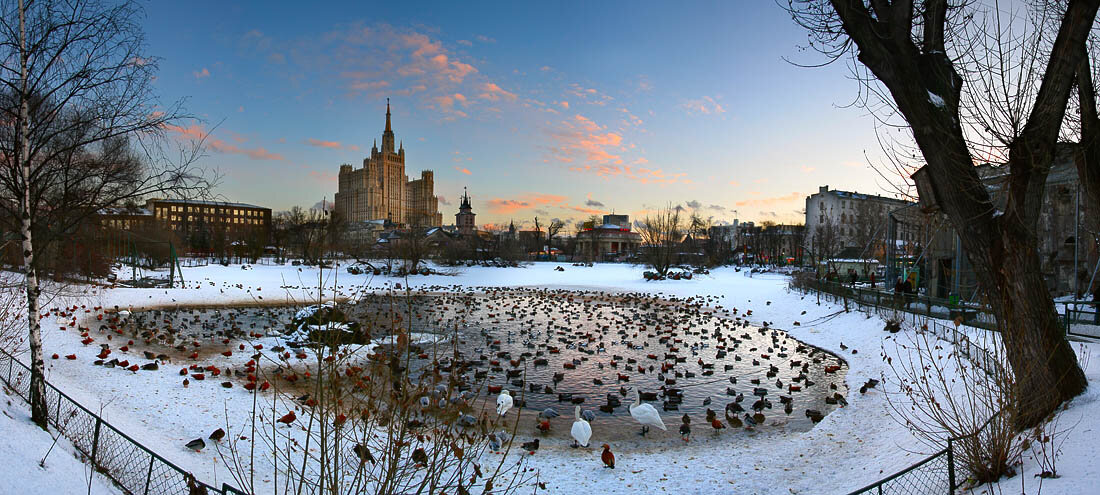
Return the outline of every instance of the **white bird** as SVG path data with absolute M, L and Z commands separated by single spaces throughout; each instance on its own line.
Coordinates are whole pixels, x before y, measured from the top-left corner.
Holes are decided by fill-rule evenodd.
M 578 446 L 588 447 L 592 432 L 589 422 L 581 417 L 581 408 L 579 405 L 575 407 L 575 420 L 571 429 L 571 434 L 575 441 L 574 447 Z
M 504 416 L 507 412 L 513 405 L 513 399 L 510 394 L 509 390 L 503 390 L 500 394 L 497 399 L 497 412 L 499 416 Z
M 635 402 L 629 406 L 630 413 L 633 418 L 642 425 L 642 433 L 643 437 L 648 431 L 650 426 L 654 426 L 666 432 L 667 430 L 657 410 L 652 405 L 641 403 L 639 390 L 635 387 L 634 392 Z

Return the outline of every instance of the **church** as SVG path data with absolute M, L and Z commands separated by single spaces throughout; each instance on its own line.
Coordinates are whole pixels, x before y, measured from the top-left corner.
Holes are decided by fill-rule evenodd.
M 395 149 L 395 137 L 391 125 L 390 105 L 387 98 L 386 123 L 382 138 L 382 145 L 380 150 L 376 141 L 368 157 L 364 159 L 362 168 L 355 170 L 351 164 L 341 164 L 338 179 L 338 190 L 334 199 L 335 212 L 348 222 L 387 221 L 399 227 L 437 227 L 442 225 L 442 215 L 438 210 L 438 199 L 434 194 L 434 173 L 430 170 L 423 170 L 419 179 L 410 181 L 405 173 L 405 151 L 402 144 Z

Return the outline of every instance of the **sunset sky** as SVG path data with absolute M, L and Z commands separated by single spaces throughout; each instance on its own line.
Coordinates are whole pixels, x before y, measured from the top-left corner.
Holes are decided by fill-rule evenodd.
M 358 167 L 383 129 L 386 98 L 391 98 L 395 135 L 406 147 L 406 173 L 417 178 L 421 169 L 433 169 L 445 225 L 452 223 L 463 187 L 469 187 L 478 223 L 529 223 L 534 217 L 574 219 L 611 211 L 638 216 L 650 209 L 673 203 L 693 207 L 716 221 L 801 221 L 804 198 L 820 185 L 882 194 L 865 155 L 878 156 L 872 120 L 863 110 L 847 107 L 859 91 L 844 65 L 805 69 L 786 62 L 821 63 L 821 55 L 800 49 L 806 36 L 772 1 L 664 2 L 321 2 L 148 2 L 145 24 L 149 54 L 161 58 L 157 85 L 165 101 L 186 98 L 185 107 L 199 119 L 184 121 L 173 133 L 177 139 L 209 134 L 203 166 L 218 169 L 224 177 L 216 192 L 227 199 L 284 210 L 296 204 L 307 207 L 334 196 L 339 165 L 346 162 Z

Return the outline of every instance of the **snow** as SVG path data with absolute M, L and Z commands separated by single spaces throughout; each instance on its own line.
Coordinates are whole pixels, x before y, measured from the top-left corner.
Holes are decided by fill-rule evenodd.
M 802 341 L 832 351 L 847 360 L 848 405 L 829 414 L 809 432 L 789 432 L 776 427 L 722 432 L 720 437 L 700 433 L 686 446 L 675 431 L 650 433 L 650 440 L 612 444 L 617 460 L 616 470 L 604 469 L 600 461 L 601 423 L 595 419 L 590 449 L 571 449 L 565 444 L 547 444 L 529 460 L 551 493 L 571 493 L 599 486 L 601 493 L 843 493 L 869 484 L 923 459 L 918 442 L 891 414 L 882 390 L 857 391 L 866 380 L 890 375 L 881 354 L 889 338 L 880 319 L 859 312 L 843 313 L 842 308 L 787 289 L 788 277 L 773 273 L 746 275 L 724 267 L 688 280 L 643 281 L 644 267 L 603 263 L 587 269 L 547 261 L 518 268 L 468 267 L 455 272 L 404 279 L 347 274 L 342 264 L 334 270 L 318 271 L 317 267 L 212 265 L 183 269 L 184 287 L 172 289 L 85 288 L 83 294 L 51 302 L 55 306 L 79 304 L 140 308 L 186 305 L 313 303 L 356 297 L 367 290 L 428 287 L 537 287 L 558 289 L 656 293 L 666 297 L 720 296 L 722 306 L 753 310 L 752 322 L 767 321 Z M 173 365 L 156 372 L 132 373 L 90 366 L 91 351 L 71 329 L 61 330 L 67 319 L 42 319 L 46 354 L 79 354 L 80 360 L 47 360 L 48 380 L 91 409 L 102 410 L 108 421 L 207 483 L 219 485 L 230 478 L 216 451 L 191 452 L 182 445 L 219 427 L 241 428 L 248 417 L 252 396 L 238 387 L 224 390 L 211 380 L 182 387 Z M 1100 482 L 1100 473 L 1089 464 L 1098 455 L 1094 430 L 1100 417 L 1100 359 L 1092 359 L 1085 373 L 1093 386 L 1064 412 L 1061 426 L 1074 428 L 1066 439 L 1058 467 L 1061 478 L 1042 480 L 1045 493 L 1085 493 Z M 1022 475 L 1028 493 L 1035 492 L 1037 464 L 1025 458 Z M 211 356 L 204 363 L 218 366 L 239 365 L 247 353 L 231 357 Z M 1100 344 L 1073 344 L 1080 352 L 1096 354 Z M 254 340 L 268 349 L 281 341 L 272 336 Z M 1020 476 L 1001 483 L 1004 490 L 1017 490 Z M 5 453 L 21 450 L 10 444 L 0 446 Z M 532 438 L 522 428 L 516 442 Z M 31 487 L 25 493 L 56 493 Z M 13 430 L 20 438 L 32 432 Z
M 0 407 L 0 450 L 4 461 L 0 463 L 0 492 L 19 486 L 19 492 L 29 494 L 81 493 L 102 494 L 119 494 L 124 493 L 99 473 L 90 479 L 90 467 L 77 459 L 75 448 L 63 436 L 54 446 L 53 432 L 48 433 L 31 422 L 28 408 L 20 398 L 8 395 Z
M 939 108 L 945 108 L 946 104 L 942 97 L 928 90 L 929 101 Z

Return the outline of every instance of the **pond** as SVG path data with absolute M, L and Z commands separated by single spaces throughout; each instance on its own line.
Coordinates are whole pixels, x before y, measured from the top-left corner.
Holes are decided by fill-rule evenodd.
M 622 435 L 638 432 L 629 412 L 635 387 L 661 412 L 670 434 L 674 436 L 684 414 L 691 416 L 695 435 L 713 431 L 704 419 L 709 408 L 725 423 L 727 406 L 738 419 L 760 411 L 766 421 L 756 427 L 804 431 L 837 407 L 847 394 L 845 382 L 846 363 L 837 356 L 797 340 L 781 330 L 750 325 L 751 310 L 721 307 L 717 298 L 671 299 L 654 295 L 518 289 L 485 289 L 474 292 L 421 292 L 407 296 L 371 295 L 337 306 L 375 341 L 385 340 L 395 326 L 441 336 L 434 344 L 420 344 L 423 352 L 431 356 L 454 356 L 455 347 L 472 372 L 461 378 L 483 394 L 489 402 L 496 401 L 496 386 L 507 390 L 534 415 L 550 407 L 563 416 L 553 427 L 567 433 L 575 404 L 596 414 L 593 426 Z M 194 338 L 219 339 L 233 347 L 241 337 L 271 336 L 292 348 L 301 337 L 291 322 L 301 307 L 201 308 L 148 311 L 135 314 L 136 325 L 170 327 L 175 340 L 160 339 L 164 346 Z M 412 367 L 428 365 L 430 359 L 416 359 Z

